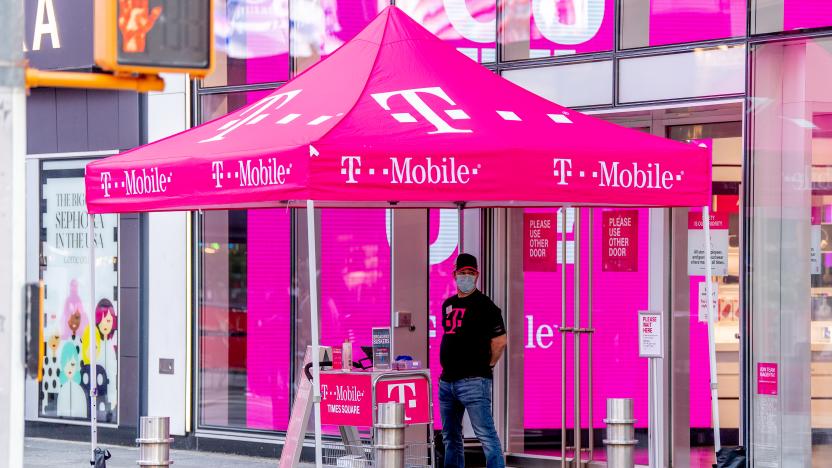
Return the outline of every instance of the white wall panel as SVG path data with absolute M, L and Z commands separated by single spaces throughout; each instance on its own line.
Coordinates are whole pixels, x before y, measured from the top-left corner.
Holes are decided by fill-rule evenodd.
M 715 96 L 744 93 L 745 87 L 745 46 L 706 49 L 697 49 L 692 52 L 668 54 L 669 55 L 622 59 L 619 63 L 619 102 L 624 103 Z
M 187 228 L 187 213 L 174 212 L 170 213 L 153 213 L 148 215 L 148 314 L 148 416 L 169 416 L 171 433 L 177 435 L 185 435 L 188 401 L 187 338 L 188 334 L 187 317 L 190 293 L 187 288 L 189 235 Z M 184 130 L 188 127 L 187 96 L 187 78 L 180 75 L 165 75 L 166 91 L 148 94 L 148 140 L 154 141 Z M 172 359 L 174 363 L 173 374 L 160 374 L 159 359 Z

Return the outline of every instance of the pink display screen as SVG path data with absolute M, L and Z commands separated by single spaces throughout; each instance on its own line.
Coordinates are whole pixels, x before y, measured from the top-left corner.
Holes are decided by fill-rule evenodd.
M 291 53 L 293 57 L 300 59 L 321 59 L 331 54 L 346 42 L 350 40 L 377 16 L 389 3 L 383 0 L 322 0 L 318 1 L 302 0 L 292 0 L 291 5 Z
M 744 36 L 746 28 L 746 0 L 650 0 L 649 33 L 649 45 L 654 46 Z
M 553 1 L 531 1 L 530 44 L 530 52 L 532 57 L 569 54 L 576 54 L 606 51 L 613 49 L 613 34 L 615 17 L 614 0 L 557 0 Z
M 291 370 L 290 359 L 291 354 L 290 303 L 289 289 L 291 282 L 291 249 L 287 248 L 291 240 L 290 213 L 284 209 L 248 210 L 247 301 L 247 347 L 246 360 L 247 380 L 246 405 L 247 427 L 255 429 L 286 430 L 290 408 L 289 395 Z
M 215 3 L 214 25 L 217 54 L 223 54 L 227 61 L 221 61 L 216 73 L 227 73 L 227 84 L 240 84 L 284 81 L 289 78 L 289 0 L 220 0 Z
M 438 37 L 457 48 L 460 52 L 479 62 L 494 62 L 496 55 L 496 0 L 398 0 L 396 5 Z

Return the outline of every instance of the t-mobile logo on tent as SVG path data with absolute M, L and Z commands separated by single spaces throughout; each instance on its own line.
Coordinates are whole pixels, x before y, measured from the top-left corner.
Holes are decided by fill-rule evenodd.
M 452 107 L 443 111 L 451 120 L 467 120 L 471 118 L 462 109 L 454 108 L 457 104 L 439 87 L 429 87 L 372 94 L 372 96 L 383 109 L 391 112 L 390 98 L 394 96 L 400 96 L 420 115 L 435 127 L 435 131 L 428 132 L 428 134 L 455 133 L 472 133 L 471 129 L 462 129 L 454 127 L 428 105 L 422 98 L 421 94 L 430 95 L 440 98 Z M 401 123 L 414 123 L 418 120 L 409 112 L 393 112 L 392 117 Z
M 428 184 L 432 185 L 441 184 L 468 184 L 473 176 L 478 175 L 481 169 L 481 164 L 475 166 L 457 162 L 456 157 L 445 157 L 439 158 L 389 157 L 390 165 L 379 170 L 372 167 L 362 167 L 362 156 L 341 156 L 341 175 L 346 176 L 346 184 L 358 184 L 357 177 L 363 175 L 372 177 L 379 173 L 384 177 L 389 177 L 388 182 L 392 184 L 413 184 L 417 185 Z

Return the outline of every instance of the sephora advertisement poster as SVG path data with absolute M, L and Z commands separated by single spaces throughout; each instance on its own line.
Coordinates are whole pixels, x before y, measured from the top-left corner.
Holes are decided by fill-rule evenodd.
M 95 352 L 97 364 L 98 417 L 100 422 L 117 424 L 118 406 L 118 346 L 119 338 L 118 301 L 118 248 L 117 215 L 95 215 L 92 239 L 89 233 L 89 220 L 85 205 L 83 166 L 80 162 L 76 168 L 66 169 L 64 164 L 51 170 L 45 163 L 41 181 L 41 278 L 45 286 L 43 327 L 44 355 L 41 380 L 39 384 L 38 415 L 46 419 L 89 419 L 89 404 L 91 352 Z M 95 299 L 91 303 L 90 288 L 89 246 L 91 242 L 95 244 Z M 90 346 L 90 326 L 94 330 L 95 347 Z

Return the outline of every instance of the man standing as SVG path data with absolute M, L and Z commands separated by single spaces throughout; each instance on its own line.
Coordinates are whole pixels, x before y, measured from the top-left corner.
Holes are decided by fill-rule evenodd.
M 503 468 L 505 463 L 501 446 L 492 417 L 492 369 L 499 360 L 506 346 L 506 332 L 500 309 L 484 294 L 475 287 L 479 276 L 476 258 L 472 255 L 464 253 L 457 257 L 454 274 L 458 292 L 442 304 L 442 324 L 444 331 L 440 351 L 441 373 L 439 394 L 445 451 L 444 464 L 446 468 L 464 468 L 464 459 L 462 426 L 463 414 L 467 409 L 475 434 L 481 443 L 486 456 L 487 468 Z

